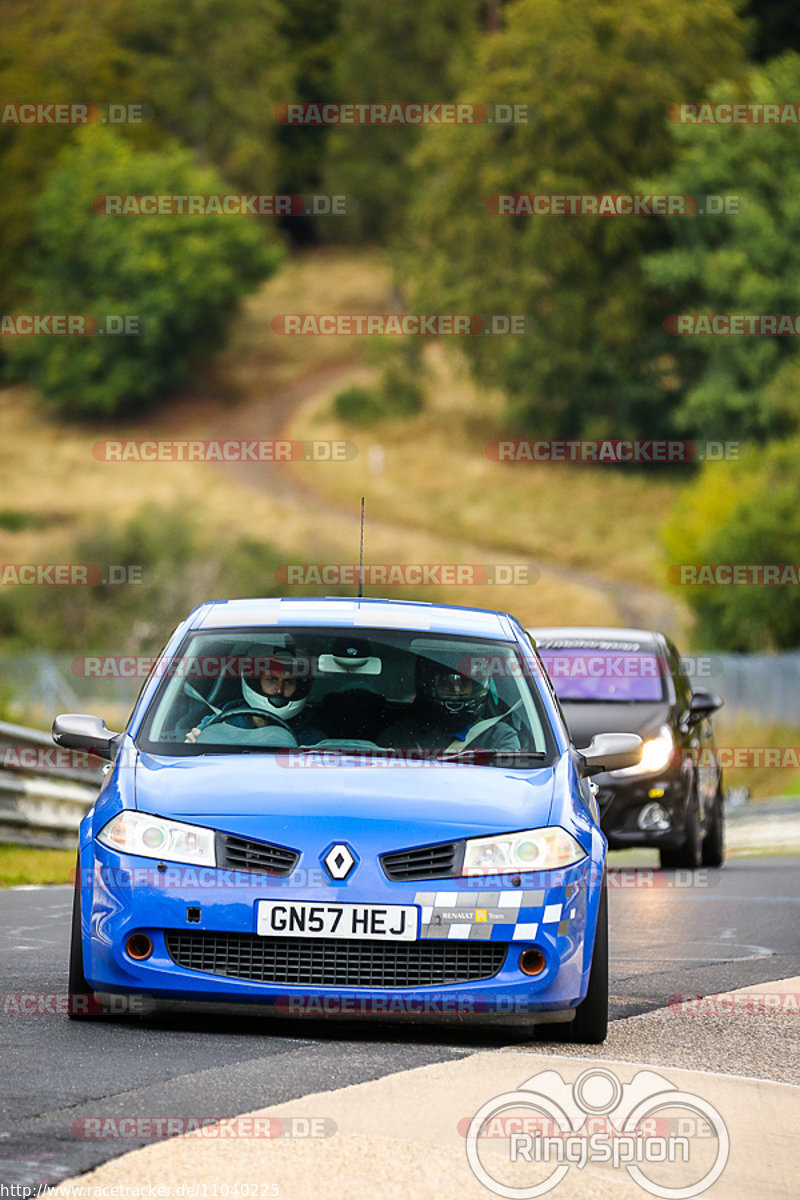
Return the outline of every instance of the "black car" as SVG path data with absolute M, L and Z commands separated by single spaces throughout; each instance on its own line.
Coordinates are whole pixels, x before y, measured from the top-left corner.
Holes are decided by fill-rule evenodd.
M 586 745 L 597 733 L 623 731 L 639 734 L 645 742 L 640 765 L 595 776 L 602 828 L 612 849 L 640 846 L 658 847 L 662 868 L 719 867 L 724 859 L 723 797 L 722 780 L 714 749 L 711 715 L 723 704 L 721 698 L 707 691 L 693 690 L 673 641 L 658 632 L 636 629 L 567 627 L 529 629 L 555 690 L 574 744 Z

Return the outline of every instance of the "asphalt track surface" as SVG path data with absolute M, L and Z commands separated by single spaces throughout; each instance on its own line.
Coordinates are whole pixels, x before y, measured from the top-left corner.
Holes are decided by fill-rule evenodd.
M 83 1118 L 222 1118 L 496 1047 L 530 1045 L 532 1033 L 519 1026 L 404 1025 L 370 1022 L 270 1020 L 205 1012 L 163 1014 L 148 1018 L 77 1022 L 45 1012 L 30 1015 L 14 1014 L 14 997 L 21 994 L 62 995 L 66 992 L 66 963 L 72 888 L 49 887 L 0 891 L 0 971 L 3 1015 L 0 1024 L 0 1184 L 34 1187 L 72 1176 L 146 1143 L 148 1139 L 84 1139 L 73 1130 Z M 697 873 L 638 871 L 628 867 L 610 873 L 612 1019 L 663 1008 L 676 993 L 715 993 L 800 974 L 800 857 L 733 859 L 722 870 Z M 546 1028 L 537 1032 L 537 1040 L 547 1041 Z

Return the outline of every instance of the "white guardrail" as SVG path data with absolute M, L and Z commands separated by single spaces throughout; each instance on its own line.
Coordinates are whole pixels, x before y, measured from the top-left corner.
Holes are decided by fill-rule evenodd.
M 73 848 L 77 843 L 77 832 L 81 818 L 94 801 L 103 779 L 102 767 L 76 766 L 67 751 L 67 765 L 64 765 L 65 752 L 57 749 L 48 733 L 0 721 L 0 841 L 45 848 Z

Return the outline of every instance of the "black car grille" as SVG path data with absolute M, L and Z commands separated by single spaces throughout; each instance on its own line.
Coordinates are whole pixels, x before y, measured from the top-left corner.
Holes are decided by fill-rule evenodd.
M 381 863 L 386 876 L 393 881 L 408 881 L 448 877 L 453 877 L 460 867 L 463 856 L 463 843 L 445 843 L 389 853 L 381 856 Z
M 268 938 L 244 934 L 168 931 L 165 936 L 168 952 L 177 965 L 188 970 L 264 983 L 325 987 L 400 988 L 435 986 L 484 980 L 496 975 L 503 965 L 507 947 L 504 943 L 480 942 L 403 942 L 342 939 Z
M 216 843 L 217 857 L 217 865 L 221 868 L 259 874 L 285 876 L 290 874 L 299 860 L 300 856 L 299 852 L 288 848 L 254 840 L 226 834 L 218 834 Z

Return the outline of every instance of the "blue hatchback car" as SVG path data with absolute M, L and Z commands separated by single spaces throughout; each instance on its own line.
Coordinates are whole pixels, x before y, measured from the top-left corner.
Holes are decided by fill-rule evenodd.
M 283 598 L 208 603 L 196 609 L 172 636 L 147 680 L 124 733 L 111 733 L 99 717 L 66 713 L 53 722 L 53 739 L 59 746 L 92 751 L 112 763 L 96 801 L 81 823 L 74 903 L 70 970 L 71 1016 L 85 1017 L 132 1000 L 257 1005 L 268 1015 L 512 1018 L 556 1025 L 567 1040 L 599 1043 L 607 1034 L 606 843 L 587 776 L 638 762 L 642 740 L 631 734 L 603 734 L 581 751 L 572 746 L 546 673 L 527 634 L 513 616 L 495 611 L 377 599 Z

